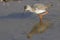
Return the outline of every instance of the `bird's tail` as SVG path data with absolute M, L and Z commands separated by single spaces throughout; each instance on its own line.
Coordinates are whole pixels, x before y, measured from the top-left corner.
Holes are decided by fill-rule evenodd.
M 53 2 L 51 2 L 46 5 L 47 8 L 51 8 L 53 6 Z

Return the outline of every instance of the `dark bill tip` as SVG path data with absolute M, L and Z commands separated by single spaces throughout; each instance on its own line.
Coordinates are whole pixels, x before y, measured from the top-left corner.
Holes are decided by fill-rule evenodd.
M 28 6 L 24 6 L 24 9 L 28 8 L 26 7 Z

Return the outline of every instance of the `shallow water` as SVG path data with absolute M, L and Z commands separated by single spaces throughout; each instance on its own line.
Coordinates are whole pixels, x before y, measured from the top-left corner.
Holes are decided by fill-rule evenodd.
M 30 12 L 25 13 L 23 12 L 23 7 L 24 5 L 29 4 L 31 5 L 31 4 L 38 3 L 36 1 L 32 2 L 32 1 L 28 0 L 27 1 L 25 0 L 21 4 L 19 4 L 15 2 L 10 3 L 11 5 L 7 8 L 7 6 L 4 6 L 2 4 L 0 4 L 0 40 L 29 40 L 27 39 L 27 33 L 29 33 L 32 30 L 32 28 L 34 28 L 34 26 L 36 24 L 39 23 L 39 19 L 38 16 L 36 16 L 35 14 L 29 14 Z M 53 0 L 53 1 L 52 0 L 45 0 L 43 1 L 43 0 L 38 1 L 42 3 L 47 3 L 51 1 L 53 2 L 54 6 L 52 8 L 48 10 L 49 11 L 49 14 L 45 16 L 44 17 L 43 20 L 44 22 L 47 22 L 45 20 L 47 20 L 53 24 L 49 25 L 49 28 L 46 31 L 40 34 L 36 34 L 34 36 L 32 36 L 32 40 L 60 40 L 60 2 L 56 0 Z M 26 1 L 26 2 L 25 1 Z M 18 5 L 17 5 L 18 4 Z M 15 13 L 15 14 L 14 14 Z M 22 14 L 21 14 L 22 13 Z M 28 13 L 28 14 L 27 14 Z
M 31 39 L 34 34 L 41 34 L 48 30 L 48 28 L 52 28 L 51 25 L 52 27 L 53 23 L 48 21 L 45 21 L 41 23 L 36 23 L 33 27 L 29 33 L 27 33 L 27 38 L 30 39 Z

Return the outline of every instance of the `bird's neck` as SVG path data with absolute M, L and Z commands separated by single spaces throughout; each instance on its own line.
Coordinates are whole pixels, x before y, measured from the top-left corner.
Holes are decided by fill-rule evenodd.
M 29 11 L 32 12 L 34 12 L 34 8 L 30 7 Z
M 31 9 L 30 12 L 34 12 L 34 9 Z

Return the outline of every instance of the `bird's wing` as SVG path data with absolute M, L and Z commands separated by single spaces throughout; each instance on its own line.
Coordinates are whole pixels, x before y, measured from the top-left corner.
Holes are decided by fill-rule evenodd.
M 46 6 L 44 4 L 40 3 L 38 4 L 34 4 L 33 7 L 39 9 L 46 9 Z

